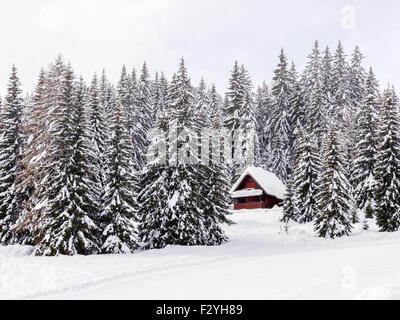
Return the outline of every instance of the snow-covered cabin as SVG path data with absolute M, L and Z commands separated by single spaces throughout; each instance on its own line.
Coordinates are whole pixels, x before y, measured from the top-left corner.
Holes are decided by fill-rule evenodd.
M 276 175 L 261 168 L 255 167 L 250 167 L 245 170 L 241 176 L 231 189 L 231 196 L 234 200 L 234 210 L 272 208 L 276 205 L 280 205 L 282 203 L 286 189 L 284 184 L 278 179 Z

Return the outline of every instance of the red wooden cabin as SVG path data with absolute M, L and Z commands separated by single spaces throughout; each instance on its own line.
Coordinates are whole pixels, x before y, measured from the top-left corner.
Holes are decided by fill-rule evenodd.
M 234 201 L 234 210 L 251 209 L 268 209 L 272 208 L 276 205 L 281 205 L 285 191 L 285 187 L 281 181 L 273 174 L 260 168 L 251 167 L 246 170 L 235 184 L 231 190 L 231 196 Z

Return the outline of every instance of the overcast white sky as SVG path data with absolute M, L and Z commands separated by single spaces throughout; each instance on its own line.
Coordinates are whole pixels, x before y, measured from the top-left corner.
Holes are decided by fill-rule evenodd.
M 289 58 L 295 61 L 299 69 L 303 68 L 306 56 L 310 53 L 314 40 L 319 39 L 322 46 L 328 45 L 335 49 L 338 39 L 342 40 L 348 54 L 357 43 L 367 57 L 365 66 L 372 65 L 381 83 L 391 82 L 400 88 L 400 65 L 398 61 L 400 50 L 400 2 L 395 0 L 362 0 L 358 1 L 326 0 L 197 0 L 1 0 L 0 9 L 0 92 L 4 92 L 12 63 L 17 65 L 25 91 L 33 88 L 40 68 L 47 65 L 60 52 L 71 62 L 77 74 L 82 74 L 88 81 L 94 72 L 100 72 L 104 66 L 112 82 L 118 79 L 122 64 L 139 68 L 145 59 L 151 71 L 164 70 L 168 78 L 177 68 L 179 57 L 184 56 L 193 82 L 197 83 L 203 75 L 208 84 L 215 82 L 219 91 L 225 92 L 230 71 L 236 58 L 249 69 L 254 83 L 258 84 L 265 80 L 269 81 L 281 47 L 285 48 Z

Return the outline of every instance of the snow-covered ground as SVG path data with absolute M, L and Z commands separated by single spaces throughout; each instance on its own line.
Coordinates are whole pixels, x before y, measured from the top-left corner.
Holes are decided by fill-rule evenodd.
M 280 209 L 268 210 L 244 211 L 235 213 L 232 219 L 238 224 L 225 228 L 231 240 L 225 245 L 218 247 L 170 247 L 160 250 L 141 252 L 131 255 L 112 256 L 38 257 L 30 256 L 31 248 L 22 246 L 0 247 L 0 298 L 69 299 L 343 299 L 400 299 L 400 233 L 379 233 L 375 230 L 362 231 L 359 225 L 351 237 L 335 240 L 319 239 L 313 235 L 312 225 L 291 225 L 288 235 L 282 231 L 279 221 Z

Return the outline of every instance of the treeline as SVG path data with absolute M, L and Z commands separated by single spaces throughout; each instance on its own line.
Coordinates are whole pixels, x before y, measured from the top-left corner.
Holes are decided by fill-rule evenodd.
M 355 223 L 363 222 L 365 230 L 369 228 L 370 219 L 375 218 L 381 231 L 397 231 L 400 226 L 400 195 L 399 191 L 400 175 L 400 161 L 399 102 L 394 89 L 389 86 L 381 93 L 372 68 L 367 72 L 362 65 L 363 56 L 357 47 L 350 59 L 346 58 L 341 43 L 332 57 L 328 48 L 321 54 L 317 41 L 305 70 L 296 85 L 292 86 L 294 71 L 287 72 L 286 59 L 283 52 L 271 87 L 270 102 L 272 114 L 271 123 L 277 123 L 281 119 L 280 126 L 271 133 L 279 132 L 279 137 L 287 142 L 274 147 L 274 138 L 266 139 L 269 150 L 273 150 L 272 155 L 279 153 L 278 157 L 286 159 L 287 167 L 278 170 L 273 160 L 266 158 L 268 166 L 287 181 L 287 192 L 285 202 L 283 221 L 287 222 L 291 220 L 301 223 L 314 222 L 315 230 L 319 236 L 333 238 L 349 235 Z M 300 99 L 296 98 L 296 92 L 300 94 Z M 301 107 L 294 107 L 296 103 Z
M 213 85 L 208 92 L 203 82 L 196 91 L 192 86 L 183 61 L 169 84 L 162 73 L 151 80 L 145 63 L 138 78 L 134 69 L 129 75 L 124 66 L 118 84 L 114 87 L 103 72 L 99 80 L 95 74 L 88 87 L 82 79 L 75 76 L 72 68 L 60 57 L 45 70 L 41 71 L 35 91 L 28 99 L 23 100 L 16 68 L 12 69 L 6 97 L 0 113 L 0 244 L 33 244 L 37 255 L 63 255 L 107 253 L 129 253 L 141 248 L 162 248 L 168 245 L 217 245 L 227 240 L 220 223 L 231 223 L 227 217 L 230 213 L 229 186 L 225 169 L 218 163 L 188 164 L 178 161 L 173 165 L 146 164 L 146 150 L 151 142 L 148 135 L 150 128 L 164 126 L 167 120 L 179 120 L 179 131 L 201 130 L 210 123 L 219 123 L 221 100 Z M 214 103 L 213 112 L 208 112 L 201 101 L 209 98 L 209 109 Z M 177 154 L 186 142 L 182 141 L 176 149 Z

